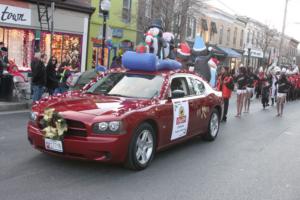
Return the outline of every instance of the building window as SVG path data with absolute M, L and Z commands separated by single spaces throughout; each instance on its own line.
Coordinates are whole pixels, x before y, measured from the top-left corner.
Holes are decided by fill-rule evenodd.
M 247 43 L 250 43 L 250 34 L 251 34 L 250 30 L 248 30 L 247 37 Z
M 236 45 L 237 35 L 237 27 L 235 27 L 234 31 L 233 42 L 234 47 Z
M 123 22 L 128 23 L 130 23 L 131 19 L 131 0 L 123 0 L 123 4 L 122 17 Z
M 151 18 L 152 3 L 152 0 L 145 0 L 145 15 L 147 18 Z
M 202 27 L 202 31 L 208 31 L 207 19 L 206 21 L 206 19 L 202 19 L 201 21 Z
M 227 44 L 231 43 L 230 42 L 231 35 L 231 31 L 229 27 L 228 29 L 227 32 Z
M 255 45 L 255 41 L 256 37 L 255 39 L 256 35 L 254 31 L 252 37 L 252 44 Z
M 219 44 L 222 44 L 223 42 L 223 33 L 224 31 L 223 24 L 220 29 L 219 42 Z
M 240 41 L 240 47 L 242 47 L 244 42 L 243 40 L 244 38 L 244 30 L 241 30 Z
M 187 22 L 187 26 L 188 24 L 187 29 L 187 38 L 192 39 L 195 37 L 196 27 L 196 20 L 194 18 L 190 17 L 188 17 Z

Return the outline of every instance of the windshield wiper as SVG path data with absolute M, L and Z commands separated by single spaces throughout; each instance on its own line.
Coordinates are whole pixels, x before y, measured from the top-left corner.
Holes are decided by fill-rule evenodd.
M 135 98 L 133 97 L 119 94 L 105 94 L 108 96 L 114 96 L 118 97 L 131 98 Z
M 87 94 L 96 94 L 96 93 L 89 91 L 87 91 L 83 93 Z

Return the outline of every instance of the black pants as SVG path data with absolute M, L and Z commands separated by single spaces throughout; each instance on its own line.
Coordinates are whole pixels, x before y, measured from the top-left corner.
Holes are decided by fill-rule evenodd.
M 228 109 L 229 105 L 229 98 L 224 98 L 224 111 L 223 120 L 226 120 L 227 118 Z

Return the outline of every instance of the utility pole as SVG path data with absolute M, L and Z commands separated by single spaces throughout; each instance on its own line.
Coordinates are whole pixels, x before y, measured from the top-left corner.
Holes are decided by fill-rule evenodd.
M 282 49 L 284 37 L 286 25 L 287 10 L 288 2 L 290 0 L 286 0 L 284 13 L 283 24 L 282 29 L 282 33 L 280 42 L 279 53 L 278 64 L 281 64 L 282 60 L 281 58 L 282 54 Z

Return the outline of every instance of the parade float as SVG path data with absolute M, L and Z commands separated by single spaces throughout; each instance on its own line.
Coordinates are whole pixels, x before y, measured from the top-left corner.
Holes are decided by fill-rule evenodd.
M 125 69 L 113 69 L 105 73 L 81 91 L 74 91 L 42 99 L 33 105 L 28 124 L 28 140 L 33 147 L 45 153 L 66 158 L 123 164 L 130 169 L 141 170 L 149 166 L 157 152 L 200 135 L 205 139 L 211 141 L 215 140 L 219 131 L 219 125 L 223 110 L 223 101 L 221 93 L 216 91 L 202 78 L 196 73 L 182 69 L 182 64 L 175 60 L 166 57 L 171 54 L 165 54 L 163 48 L 151 49 L 149 53 L 125 52 L 121 60 Z

